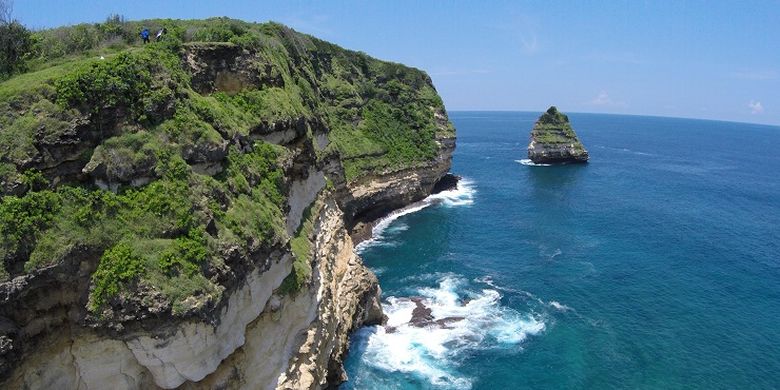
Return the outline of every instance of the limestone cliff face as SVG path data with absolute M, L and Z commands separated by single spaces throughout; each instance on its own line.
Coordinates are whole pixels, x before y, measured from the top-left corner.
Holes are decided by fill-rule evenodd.
M 530 142 L 528 148 L 528 158 L 538 164 L 561 163 L 572 163 L 587 162 L 589 156 L 586 150 L 571 127 L 567 116 L 559 112 L 556 107 L 552 106 L 543 114 L 535 124 L 531 132 Z
M 219 246 L 220 260 L 205 273 L 217 292 L 200 292 L 177 303 L 188 309 L 179 314 L 152 284 L 128 284 L 103 318 L 88 307 L 95 290 L 94 274 L 100 266 L 104 249 L 84 244 L 72 245 L 60 260 L 25 272 L 19 264 L 6 268 L 10 279 L 0 284 L 0 388 L 59 389 L 174 389 L 319 389 L 346 380 L 342 364 L 347 349 L 350 332 L 363 325 L 383 322 L 377 277 L 365 267 L 355 251 L 351 236 L 373 219 L 429 195 L 439 181 L 449 170 L 455 143 L 454 131 L 438 98 L 420 101 L 421 115 L 430 115 L 431 125 L 421 130 L 404 122 L 414 116 L 392 106 L 410 88 L 393 79 L 395 72 L 407 72 L 406 78 L 435 93 L 429 78 L 424 73 L 349 52 L 345 58 L 355 61 L 353 74 L 341 75 L 344 79 L 369 78 L 377 85 L 392 85 L 392 94 L 368 88 L 365 96 L 342 85 L 333 88 L 331 61 L 344 50 L 287 30 L 280 31 L 292 59 L 286 69 L 274 58 L 230 43 L 188 45 L 181 50 L 181 65 L 191 82 L 150 113 L 164 119 L 180 108 L 184 98 L 216 103 L 211 93 L 231 94 L 254 89 L 278 93 L 292 83 L 290 73 L 305 65 L 314 68 L 295 82 L 313 90 L 299 116 L 273 113 L 242 131 L 231 131 L 225 118 L 212 118 L 214 134 L 178 148 L 191 174 L 205 180 L 220 180 L 231 168 L 231 158 L 250 151 L 257 142 L 271 144 L 281 152 L 279 185 L 284 196 L 276 239 L 246 249 L 234 244 Z M 120 166 L 110 150 L 101 155 L 106 140 L 142 126 L 127 116 L 124 107 L 108 108 L 99 116 L 75 110 L 67 113 L 64 134 L 16 165 L 18 170 L 36 168 L 56 187 L 63 183 L 120 191 L 161 180 L 154 155 Z M 347 155 L 351 139 L 343 134 L 366 134 L 389 118 L 430 138 L 430 148 L 416 160 L 400 165 L 393 152 L 370 138 L 362 141 L 368 151 Z M 224 228 L 218 221 L 220 215 L 205 215 L 205 234 L 221 239 Z M 7 196 L 25 196 L 25 186 L 18 177 L 1 182 Z M 218 191 L 202 202 L 228 202 Z M 333 117 L 348 118 L 338 123 Z
M 100 388 L 135 389 L 163 388 L 208 389 L 245 389 L 249 388 L 316 389 L 345 380 L 342 364 L 350 332 L 363 325 L 380 323 L 383 319 L 378 281 L 354 252 L 352 242 L 344 226 L 344 217 L 332 195 L 326 191 L 319 195 L 312 206 L 316 210 L 312 264 L 315 270 L 309 283 L 294 295 L 279 296 L 273 293 L 289 273 L 292 265 L 290 254 L 281 254 L 271 259 L 271 266 L 266 270 L 253 270 L 232 294 L 214 322 L 191 321 L 167 324 L 162 329 L 107 335 L 100 331 L 71 325 L 61 327 L 59 333 L 44 335 L 35 351 L 26 355 L 4 387 L 9 388 L 33 388 L 81 389 Z

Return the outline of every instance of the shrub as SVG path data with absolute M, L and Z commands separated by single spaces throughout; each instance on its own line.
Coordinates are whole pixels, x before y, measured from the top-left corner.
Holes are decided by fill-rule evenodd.
M 246 90 L 232 96 L 221 92 L 214 95 L 222 103 L 235 105 L 243 111 L 253 114 L 259 121 L 265 121 L 272 122 L 286 119 L 297 118 L 309 115 L 309 111 L 305 106 L 299 93 L 292 92 L 287 89 L 275 87 L 271 87 L 260 90 Z
M 200 265 L 207 259 L 208 251 L 204 228 L 199 227 L 189 231 L 187 235 L 178 238 L 174 240 L 174 244 L 161 253 L 159 260 L 159 264 L 162 270 L 171 277 L 182 273 L 192 277 L 200 272 Z
M 145 131 L 134 133 L 128 133 L 106 140 L 103 144 L 96 147 L 90 161 L 83 169 L 90 171 L 101 168 L 100 176 L 115 184 L 117 181 L 127 183 L 136 178 L 151 175 L 156 163 L 156 154 L 160 147 L 152 135 Z
M 96 48 L 101 39 L 100 38 L 96 29 L 92 26 L 83 24 L 79 24 L 74 26 L 67 30 L 67 34 L 64 40 L 66 53 L 75 53 L 82 52 Z
M 136 40 L 136 33 L 126 21 L 123 15 L 116 14 L 110 14 L 103 23 L 95 25 L 100 34 L 103 45 L 107 42 L 114 41 L 118 38 L 124 43 L 130 44 Z
M 71 105 L 80 106 L 94 113 L 98 113 L 105 109 L 122 105 L 138 111 L 140 99 L 150 89 L 152 82 L 152 77 L 148 64 L 142 62 L 143 58 L 139 58 L 128 53 L 123 53 L 108 61 L 95 62 L 63 77 L 56 82 L 58 102 L 63 105 Z
M 6 196 L 0 200 L 0 251 L 3 255 L 3 260 L 7 266 L 9 261 L 26 258 L 33 249 L 39 235 L 50 226 L 62 205 L 62 200 L 58 193 L 50 191 L 42 191 L 38 192 L 31 192 L 22 197 Z
M 28 191 L 38 191 L 48 187 L 49 182 L 43 175 L 40 171 L 33 169 L 24 172 L 21 176 L 22 183 L 27 187 Z
M 144 261 L 142 257 L 135 253 L 129 242 L 124 241 L 117 244 L 102 255 L 98 268 L 92 275 L 92 280 L 94 287 L 90 295 L 89 302 L 89 306 L 90 310 L 95 311 L 112 297 L 117 295 L 124 286 L 141 275 L 144 270 Z
M 231 148 L 228 158 L 225 180 L 232 191 L 238 193 L 250 194 L 254 190 L 258 190 L 274 204 L 280 207 L 284 204 L 284 199 L 282 187 L 284 178 L 283 173 L 277 162 L 278 154 L 274 147 L 267 143 L 259 142 L 254 145 L 252 152 L 248 153 L 241 153 L 235 148 Z
M 208 20 L 211 22 L 208 25 L 196 31 L 192 38 L 194 41 L 217 42 L 228 42 L 247 33 L 247 29 L 243 22 L 238 21 L 225 18 L 215 18 Z
M 153 48 L 137 52 L 123 52 L 108 60 L 91 62 L 84 65 L 58 79 L 55 83 L 58 103 L 64 106 L 75 106 L 95 114 L 101 114 L 104 110 L 120 107 L 127 107 L 135 120 L 144 121 L 149 113 L 150 108 L 160 106 L 162 102 L 173 99 L 173 92 L 165 85 L 161 85 L 161 80 L 168 78 L 180 84 L 187 81 L 183 71 L 179 68 L 178 59 L 173 53 Z

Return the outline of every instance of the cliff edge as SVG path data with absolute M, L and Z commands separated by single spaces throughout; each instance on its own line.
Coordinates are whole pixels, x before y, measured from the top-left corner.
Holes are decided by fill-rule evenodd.
M 559 112 L 555 106 L 551 106 L 537 121 L 532 129 L 528 149 L 528 157 L 533 163 L 540 164 L 563 163 L 583 163 L 588 161 L 588 153 L 572 128 L 566 115 Z

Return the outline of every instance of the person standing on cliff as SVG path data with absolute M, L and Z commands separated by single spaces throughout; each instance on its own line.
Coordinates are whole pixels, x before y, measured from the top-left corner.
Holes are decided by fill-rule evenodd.
M 163 36 L 167 34 L 167 28 L 162 28 L 157 32 L 155 40 L 158 41 L 158 42 L 162 40 Z
M 143 29 L 140 34 L 144 44 L 149 43 L 149 39 L 150 33 L 148 29 L 149 28 L 143 28 Z

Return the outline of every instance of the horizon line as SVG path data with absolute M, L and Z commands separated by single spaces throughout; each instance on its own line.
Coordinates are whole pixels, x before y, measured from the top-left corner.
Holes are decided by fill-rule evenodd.
M 574 111 L 568 111 L 564 114 L 578 114 L 601 115 L 649 117 L 675 119 L 697 120 L 741 124 L 745 124 L 780 128 L 780 124 L 761 123 L 753 122 L 746 122 L 733 120 L 689 117 L 682 117 L 662 115 L 652 114 L 638 114 L 616 113 L 590 112 Z M 538 110 L 518 109 L 515 110 L 511 109 L 446 109 L 447 113 L 458 112 L 511 112 L 534 113 L 542 113 L 547 110 L 536 111 Z

